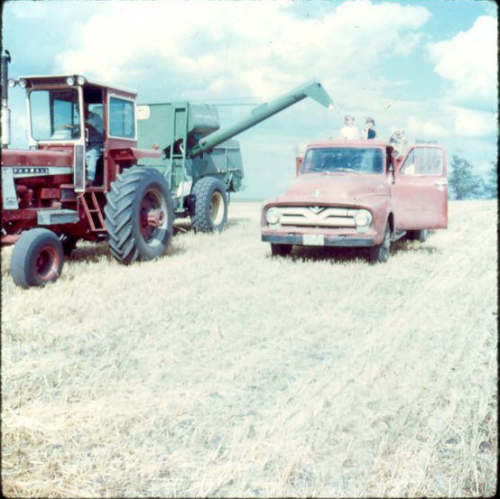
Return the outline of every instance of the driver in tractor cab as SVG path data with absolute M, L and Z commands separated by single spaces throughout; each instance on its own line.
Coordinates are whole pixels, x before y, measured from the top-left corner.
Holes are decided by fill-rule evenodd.
M 88 132 L 88 141 L 86 150 L 87 174 L 89 185 L 93 185 L 96 174 L 97 163 L 102 155 L 104 136 L 104 131 L 103 120 L 97 113 L 90 111 L 88 103 L 85 103 L 85 125 Z

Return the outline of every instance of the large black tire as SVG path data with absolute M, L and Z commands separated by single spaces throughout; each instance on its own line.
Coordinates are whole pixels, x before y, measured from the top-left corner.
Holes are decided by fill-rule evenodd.
M 208 232 L 223 231 L 227 220 L 228 204 L 227 196 L 224 184 L 219 180 L 213 177 L 204 177 L 197 182 L 194 186 L 192 192 L 194 196 L 194 213 L 191 218 L 192 226 L 195 231 L 204 232 Z
M 108 232 L 108 241 L 112 255 L 121 263 L 128 264 L 137 260 L 144 261 L 156 258 L 165 253 L 172 237 L 174 216 L 171 197 L 166 180 L 156 169 L 144 167 L 134 167 L 119 175 L 107 195 L 107 202 L 104 210 L 106 228 Z
M 289 244 L 283 244 L 271 243 L 271 252 L 272 256 L 286 256 L 290 254 L 293 248 L 293 245 Z
M 389 258 L 390 254 L 391 240 L 391 234 L 389 222 L 387 222 L 383 242 L 369 249 L 370 260 L 375 263 L 382 263 L 386 262 Z
M 409 231 L 409 238 L 412 240 L 416 240 L 423 243 L 427 241 L 428 235 L 428 230 L 426 229 L 423 229 L 419 230 Z
M 61 274 L 63 265 L 63 249 L 62 244 L 57 235 L 48 229 L 40 228 L 36 228 L 23 233 L 21 237 L 16 243 L 12 252 L 10 264 L 10 271 L 15 284 L 24 288 L 36 286 L 43 286 L 48 283 L 56 281 Z

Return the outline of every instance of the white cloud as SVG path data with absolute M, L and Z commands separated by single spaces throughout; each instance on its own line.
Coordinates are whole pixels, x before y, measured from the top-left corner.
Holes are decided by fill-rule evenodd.
M 201 99 L 200 87 L 206 89 L 206 98 L 232 97 L 236 93 L 265 100 L 315 76 L 323 82 L 326 88 L 334 88 L 338 96 L 352 92 L 352 78 L 369 79 L 371 70 L 382 60 L 394 54 L 407 54 L 415 47 L 420 35 L 415 31 L 427 21 L 429 14 L 425 8 L 391 3 L 373 3 L 368 0 L 351 1 L 332 5 L 322 18 L 299 18 L 291 13 L 289 2 L 251 1 L 225 2 L 192 1 L 186 2 L 121 2 L 116 9 L 111 2 L 108 10 L 95 16 L 83 26 L 80 48 L 60 53 L 56 58 L 55 71 L 88 73 L 103 80 L 124 84 L 135 83 L 143 85 L 145 78 L 157 78 L 160 73 L 174 86 L 196 91 Z
M 406 134 L 409 136 L 421 139 L 433 139 L 437 140 L 450 136 L 451 134 L 450 130 L 439 124 L 429 121 L 422 121 L 414 116 L 409 116 L 407 122 L 407 127 Z
M 498 114 L 485 112 L 475 111 L 466 108 L 456 107 L 450 107 L 449 110 L 453 117 L 454 125 L 454 133 L 459 136 L 474 138 L 490 135 L 494 135 L 498 133 L 497 125 L 498 121 Z
M 496 90 L 498 66 L 497 31 L 497 19 L 491 16 L 480 16 L 470 30 L 460 32 L 450 40 L 429 44 L 427 46 L 431 58 L 435 63 L 435 72 L 450 82 L 449 98 L 453 102 L 465 104 L 478 103 L 489 104 L 496 100 Z

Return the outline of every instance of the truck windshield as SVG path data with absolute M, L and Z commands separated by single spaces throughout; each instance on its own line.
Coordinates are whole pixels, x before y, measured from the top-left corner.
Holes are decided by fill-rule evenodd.
M 367 174 L 378 174 L 382 173 L 384 169 L 383 150 L 379 148 L 341 147 L 332 147 L 328 148 L 314 148 L 308 150 L 302 164 L 301 173 L 328 172 L 353 172 Z
M 52 90 L 35 90 L 30 93 L 29 98 L 31 121 L 31 129 L 32 137 L 36 140 L 75 140 L 81 137 L 80 113 L 79 106 L 78 93 L 76 89 L 56 89 Z

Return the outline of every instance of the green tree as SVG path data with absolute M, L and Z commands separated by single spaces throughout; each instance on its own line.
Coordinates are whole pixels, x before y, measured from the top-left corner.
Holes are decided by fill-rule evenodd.
M 498 165 L 496 162 L 492 162 L 490 172 L 489 170 L 488 176 L 486 180 L 485 190 L 486 198 L 489 199 L 498 199 Z
M 473 167 L 467 160 L 458 156 L 454 155 L 451 164 L 451 171 L 448 180 L 450 188 L 453 198 L 458 200 L 475 199 L 482 197 L 484 189 L 484 184 L 480 177 L 474 174 Z

